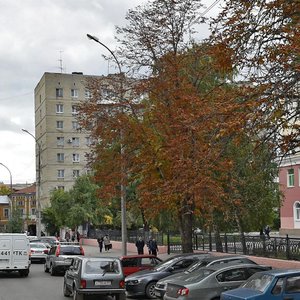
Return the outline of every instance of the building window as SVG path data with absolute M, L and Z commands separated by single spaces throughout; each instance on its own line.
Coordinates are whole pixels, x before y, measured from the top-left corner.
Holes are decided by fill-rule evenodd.
M 64 146 L 64 137 L 57 137 L 57 146 Z
M 88 145 L 89 147 L 92 143 L 92 141 L 91 137 L 85 137 L 87 147 Z
M 79 147 L 79 138 L 77 137 L 73 137 L 72 140 L 72 145 L 76 147 Z
M 60 114 L 64 112 L 64 108 L 63 104 L 56 104 L 56 113 L 59 113 Z
M 37 209 L 33 208 L 31 210 L 31 215 L 36 215 L 36 210 Z
M 73 170 L 73 178 L 78 178 L 80 175 L 80 171 L 78 170 Z
M 56 128 L 59 129 L 63 129 L 63 121 L 56 121 Z
M 295 181 L 294 174 L 294 169 L 288 169 L 287 184 L 288 187 L 294 187 L 294 179 Z
M 92 98 L 92 94 L 91 91 L 86 89 L 85 92 L 85 98 L 88 99 Z
M 17 204 L 19 206 L 23 206 L 24 205 L 22 200 L 20 201 L 18 201 Z
M 76 129 L 75 130 L 79 129 L 79 125 L 77 121 L 72 121 L 72 129 Z
M 32 206 L 36 206 L 36 200 L 32 200 L 31 203 Z
M 4 218 L 9 219 L 9 210 L 10 209 L 6 208 L 4 210 Z
M 62 169 L 58 170 L 57 177 L 61 179 L 65 178 L 64 177 L 64 171 L 65 170 Z
M 56 97 L 63 97 L 63 89 L 61 88 L 56 88 Z
M 75 163 L 80 162 L 80 155 L 78 154 L 74 154 L 72 155 L 73 159 L 73 162 L 77 162 Z
M 24 209 L 22 208 L 20 208 L 19 211 L 21 217 L 23 217 L 24 213 Z
M 78 90 L 76 89 L 71 89 L 71 97 L 74 98 L 78 98 Z
M 64 153 L 57 153 L 57 162 L 64 162 Z
M 300 204 L 299 202 L 295 202 L 294 207 L 294 217 L 296 221 L 300 221 Z
M 76 105 L 72 105 L 72 115 L 77 115 L 78 113 L 78 106 Z
M 57 189 L 60 190 L 64 191 L 65 187 L 63 186 L 57 186 Z

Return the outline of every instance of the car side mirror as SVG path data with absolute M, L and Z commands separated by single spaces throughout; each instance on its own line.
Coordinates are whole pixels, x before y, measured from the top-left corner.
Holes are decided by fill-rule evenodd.
M 167 269 L 171 272 L 172 272 L 176 269 L 172 266 Z

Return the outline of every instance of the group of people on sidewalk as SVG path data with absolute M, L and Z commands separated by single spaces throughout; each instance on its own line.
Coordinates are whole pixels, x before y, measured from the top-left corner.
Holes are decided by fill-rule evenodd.
M 97 241 L 99 246 L 100 254 L 102 251 L 104 246 L 105 251 L 109 251 L 112 247 L 108 234 L 107 233 L 104 237 L 102 236 L 98 238 L 97 237 Z M 156 241 L 155 238 L 150 237 L 148 242 L 146 244 L 148 249 L 148 253 L 153 255 L 157 256 L 158 252 L 158 246 Z M 140 236 L 136 242 L 135 244 L 138 252 L 138 254 L 144 254 L 145 241 L 143 240 L 141 236 Z
M 148 253 L 153 255 L 157 256 L 158 250 L 157 242 L 156 242 L 155 238 L 150 237 L 149 240 L 146 245 L 147 245 L 148 249 Z M 144 249 L 145 243 L 141 236 L 140 236 L 136 242 L 135 244 L 138 252 L 138 254 L 144 254 Z
M 99 247 L 100 253 L 101 253 L 103 249 L 103 245 L 105 250 L 105 251 L 109 251 L 112 247 L 112 245 L 110 241 L 110 239 L 107 233 L 104 237 L 102 236 L 97 239 L 97 240 Z

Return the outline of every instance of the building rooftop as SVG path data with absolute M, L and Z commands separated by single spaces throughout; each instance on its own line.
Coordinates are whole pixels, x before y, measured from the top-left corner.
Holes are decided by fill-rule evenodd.
M 3 204 L 8 205 L 10 202 L 10 200 L 8 196 L 6 195 L 4 196 L 0 196 L 0 205 Z

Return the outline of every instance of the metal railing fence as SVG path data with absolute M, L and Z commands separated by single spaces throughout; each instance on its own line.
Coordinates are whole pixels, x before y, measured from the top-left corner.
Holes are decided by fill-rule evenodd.
M 193 239 L 193 250 L 212 251 L 234 254 L 241 254 L 274 258 L 293 260 L 300 260 L 300 238 L 290 237 L 287 235 L 283 237 L 270 237 L 270 240 L 265 236 L 242 234 L 225 234 L 216 235 L 212 234 L 194 234 Z M 158 245 L 163 245 L 168 246 L 168 253 L 182 253 L 182 247 L 180 237 L 178 233 L 171 232 L 167 233 L 157 232 L 149 232 L 141 230 L 128 230 L 127 234 L 128 242 L 133 243 L 141 236 L 142 236 L 146 243 L 150 236 L 156 238 Z M 108 234 L 111 240 L 121 241 L 121 231 L 119 230 L 108 229 L 108 230 L 93 229 L 89 231 L 88 238 L 96 238 Z

